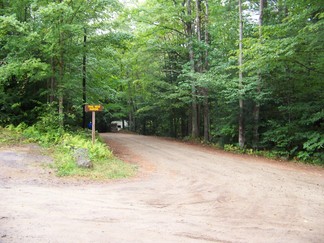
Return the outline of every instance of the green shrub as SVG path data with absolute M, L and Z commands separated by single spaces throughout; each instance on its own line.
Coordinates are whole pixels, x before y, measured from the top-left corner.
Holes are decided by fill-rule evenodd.
M 304 135 L 307 137 L 307 141 L 303 143 L 303 151 L 300 151 L 297 156 L 298 159 L 307 162 L 311 161 L 317 164 L 319 164 L 324 165 L 324 137 L 322 134 L 315 132 L 311 132 L 313 133 L 308 133 Z
M 76 134 L 74 133 L 64 133 L 60 140 L 60 143 L 56 146 L 59 147 L 55 153 L 55 159 L 59 177 L 60 176 L 75 176 L 88 177 L 94 179 L 103 179 L 122 178 L 131 176 L 135 173 L 135 168 L 129 164 L 127 164 L 114 158 L 111 151 L 107 148 L 106 144 L 103 143 L 98 140 L 97 139 L 93 145 L 92 142 L 91 137 L 90 137 L 83 133 L 80 132 Z M 73 154 L 76 148 L 86 148 L 89 152 L 89 157 L 93 164 L 93 169 L 86 169 L 77 167 Z
M 24 137 L 27 142 L 37 143 L 46 148 L 54 159 L 54 163 L 52 166 L 57 172 L 57 176 L 78 176 L 96 179 L 106 179 L 130 177 L 135 173 L 136 169 L 134 166 L 125 163 L 115 158 L 105 143 L 98 138 L 93 145 L 91 137 L 83 131 L 73 132 L 66 132 L 61 129 L 55 130 L 52 126 L 48 129 L 44 129 L 39 123 L 29 127 L 23 123 L 16 127 L 10 126 L 4 129 L 0 127 L 0 144 L 5 143 L 16 143 Z M 86 148 L 89 152 L 89 157 L 93 164 L 93 168 L 89 169 L 79 168 L 76 164 L 74 156 L 74 151 L 78 148 Z
M 241 154 L 245 153 L 244 152 L 244 149 L 243 149 L 238 146 L 236 146 L 232 144 L 225 144 L 224 146 L 224 150 L 227 151 L 236 153 Z

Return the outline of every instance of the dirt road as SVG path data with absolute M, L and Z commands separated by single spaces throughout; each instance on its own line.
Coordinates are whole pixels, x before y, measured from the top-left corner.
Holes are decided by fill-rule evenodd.
M 45 170 L 35 165 L 36 162 L 19 160 L 16 164 L 9 163 L 8 158 L 1 155 L 10 151 L 0 151 L 0 238 L 0 242 L 155 242 L 324 242 L 324 169 L 281 163 L 245 156 L 233 155 L 196 146 L 163 139 L 125 134 L 102 134 L 118 155 L 129 162 L 139 164 L 140 172 L 136 178 L 106 183 L 90 183 L 56 179 Z

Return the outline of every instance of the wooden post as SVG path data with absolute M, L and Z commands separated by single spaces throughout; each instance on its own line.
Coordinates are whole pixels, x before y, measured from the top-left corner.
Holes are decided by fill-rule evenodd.
M 92 144 L 96 143 L 95 142 L 95 113 L 103 110 L 103 106 L 99 104 L 100 105 L 85 105 L 84 109 L 85 109 L 86 112 L 92 112 Z
M 93 110 L 92 115 L 92 143 L 94 146 L 95 140 L 95 113 Z

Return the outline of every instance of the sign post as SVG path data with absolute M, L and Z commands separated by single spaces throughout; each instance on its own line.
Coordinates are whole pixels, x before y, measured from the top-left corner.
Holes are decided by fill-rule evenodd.
M 95 113 L 96 112 L 92 111 L 92 144 L 94 144 L 95 140 Z
M 94 144 L 95 140 L 95 113 L 103 110 L 103 106 L 101 105 L 85 105 L 85 111 L 88 112 L 92 112 L 92 144 Z

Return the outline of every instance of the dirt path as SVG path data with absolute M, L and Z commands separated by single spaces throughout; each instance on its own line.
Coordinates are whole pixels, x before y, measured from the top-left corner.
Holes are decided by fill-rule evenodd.
M 125 134 L 101 134 L 120 157 L 130 162 L 140 164 L 140 175 L 133 179 L 108 183 L 94 183 L 76 182 L 56 179 L 45 170 L 37 167 L 16 173 L 14 166 L 0 155 L 0 242 L 220 242 L 323 242 L 324 236 L 324 170 L 312 167 L 282 164 L 252 157 L 233 155 L 163 139 Z M 30 163 L 22 164 L 20 169 L 31 167 Z M 38 172 L 41 176 L 36 178 Z

